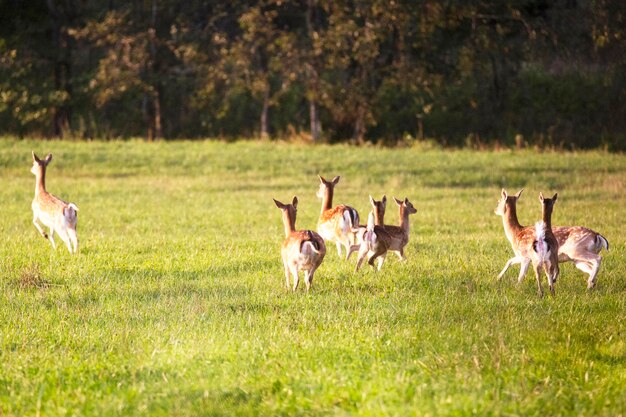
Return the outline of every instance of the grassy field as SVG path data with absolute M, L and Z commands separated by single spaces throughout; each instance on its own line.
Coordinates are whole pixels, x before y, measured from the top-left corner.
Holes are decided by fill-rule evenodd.
M 85 143 L 0 140 L 0 416 L 235 415 L 418 415 L 626 416 L 626 234 L 624 230 L 626 199 L 626 156 L 596 152 L 583 153 L 487 152 L 363 148 L 255 143 L 180 142 L 147 144 L 141 142 Z M 419 211 L 411 217 L 411 236 L 405 264 L 390 256 L 380 274 L 368 267 L 354 275 L 354 262 L 340 261 L 332 245 L 310 291 L 286 292 L 279 250 L 283 235 L 280 213 L 271 200 L 300 199 L 297 227 L 314 229 L 321 202 L 316 197 L 318 174 L 343 176 L 336 189 L 335 203 L 351 203 L 365 219 L 369 210 L 368 195 L 408 197 Z M 582 224 L 601 232 L 609 241 L 596 291 L 586 291 L 586 277 L 571 264 L 562 265 L 555 297 L 538 298 L 532 271 L 520 286 L 516 285 L 517 265 L 498 283 L 495 278 L 512 252 L 503 232 L 501 219 L 493 214 L 502 186 L 513 192 L 525 187 L 518 209 L 521 223 L 531 224 L 541 216 L 537 194 L 559 192 L 553 224 Z M 30 152 L 33 148 L 41 156 L 55 154 L 47 175 L 47 190 L 79 205 L 80 253 L 72 258 L 62 245 L 56 252 L 34 229 L 30 206 L 34 188 Z M 397 212 L 392 202 L 385 219 L 396 224 Z

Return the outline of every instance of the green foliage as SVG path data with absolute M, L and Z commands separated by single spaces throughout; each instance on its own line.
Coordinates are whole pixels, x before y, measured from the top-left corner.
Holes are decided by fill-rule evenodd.
M 445 145 L 511 143 L 522 135 L 529 145 L 571 148 L 626 149 L 626 58 L 626 38 L 622 35 L 626 3 L 614 0 L 587 2 L 550 2 L 531 0 L 464 2 L 417 1 L 271 0 L 202 1 L 142 0 L 127 2 L 98 2 L 70 0 L 50 0 L 44 3 L 0 2 L 0 131 L 6 134 L 90 138 L 123 138 L 143 136 L 147 139 L 260 136 L 287 137 L 310 131 L 312 140 L 395 143 L 407 136 L 432 138 Z
M 620 415 L 626 407 L 626 343 L 625 237 L 622 231 L 626 170 L 626 157 L 602 152 L 566 153 L 441 151 L 421 148 L 389 149 L 340 146 L 297 146 L 266 142 L 91 142 L 41 142 L 2 140 L 0 144 L 0 196 L 4 205 L 0 223 L 0 408 L 2 415 L 412 415 Z M 390 256 L 380 274 L 368 269 L 354 275 L 354 262 L 341 261 L 332 246 L 310 291 L 286 292 L 279 250 L 283 231 L 279 212 L 270 199 L 299 197 L 298 228 L 314 228 L 319 211 L 317 174 L 341 175 L 334 202 L 354 205 L 362 215 L 369 210 L 368 195 L 407 196 L 419 210 L 411 219 L 411 236 L 405 264 Z M 510 271 L 499 284 L 494 278 L 512 253 L 494 209 L 502 187 L 526 190 L 519 203 L 520 221 L 529 225 L 541 215 L 537 192 L 560 192 L 554 215 L 556 224 L 585 224 L 603 233 L 612 245 L 604 257 L 597 290 L 587 292 L 583 275 L 570 264 L 563 265 L 556 298 L 537 298 L 532 275 L 517 287 L 515 271 Z M 32 150 L 55 155 L 47 176 L 48 190 L 79 205 L 80 253 L 72 258 L 62 247 L 55 251 L 32 227 L 29 205 L 35 181 L 29 170 Z M 396 211 L 390 206 L 386 220 L 396 223 Z

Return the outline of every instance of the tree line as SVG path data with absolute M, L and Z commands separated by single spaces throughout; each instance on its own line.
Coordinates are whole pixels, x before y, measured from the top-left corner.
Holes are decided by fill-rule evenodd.
M 572 148 L 599 147 L 626 150 L 626 2 L 619 0 L 493 0 L 471 1 L 447 0 L 185 0 L 46 0 L 0 0 L 0 133 L 21 136 L 88 138 L 145 137 L 149 140 L 212 137 L 226 138 L 303 136 L 315 142 L 394 142 L 430 139 L 449 146 L 539 145 Z

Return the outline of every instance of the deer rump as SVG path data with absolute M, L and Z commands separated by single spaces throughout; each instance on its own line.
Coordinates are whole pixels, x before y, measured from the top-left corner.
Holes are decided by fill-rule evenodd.
M 538 222 L 535 226 L 536 239 L 534 240 L 532 245 L 533 249 L 537 254 L 540 261 L 543 262 L 547 260 L 550 252 L 549 246 L 545 238 L 545 229 L 546 225 L 542 222 Z

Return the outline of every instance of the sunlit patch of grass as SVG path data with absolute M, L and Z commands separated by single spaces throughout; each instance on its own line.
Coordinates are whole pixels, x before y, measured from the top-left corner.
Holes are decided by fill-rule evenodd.
M 60 142 L 0 141 L 0 233 L 5 237 L 0 247 L 0 414 L 5 415 L 552 415 L 620 416 L 626 408 L 626 366 L 623 337 L 626 332 L 626 239 L 623 233 L 623 209 L 626 205 L 626 157 L 598 152 L 568 153 L 520 151 L 482 152 L 420 148 L 387 149 L 248 142 L 226 144 L 214 142 Z M 279 250 L 283 237 L 281 218 L 271 199 L 299 198 L 297 227 L 315 229 L 320 206 L 317 175 L 341 175 L 334 202 L 354 205 L 365 219 L 370 207 L 367 195 L 408 197 L 419 211 L 411 217 L 411 238 L 404 263 L 391 254 L 380 273 L 368 268 L 354 274 L 354 262 L 340 261 L 332 244 L 310 291 L 286 291 Z M 514 192 L 525 187 L 517 212 L 523 224 L 533 224 L 541 215 L 538 193 L 560 193 L 554 216 L 554 224 L 581 224 L 599 230 L 612 245 L 604 257 L 597 288 L 587 292 L 584 275 L 571 264 L 563 265 L 555 297 L 538 298 L 532 273 L 519 285 L 514 267 L 497 283 L 496 276 L 512 253 L 494 209 L 502 187 Z M 80 206 L 78 226 L 80 252 L 71 257 L 63 246 L 55 250 L 34 230 L 30 208 L 35 179 L 29 172 L 31 150 L 56 155 L 47 174 L 48 190 Z M 391 203 L 384 219 L 397 225 L 398 211 Z

